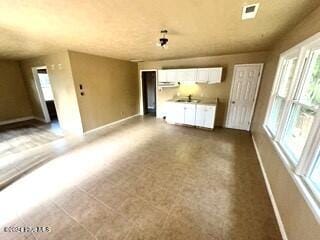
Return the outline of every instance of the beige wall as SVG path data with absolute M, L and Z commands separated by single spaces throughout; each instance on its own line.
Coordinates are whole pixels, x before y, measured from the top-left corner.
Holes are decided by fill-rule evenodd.
M 173 98 L 179 92 L 181 97 L 191 94 L 196 98 L 219 98 L 219 105 L 217 110 L 216 121 L 216 126 L 223 126 L 226 118 L 227 107 L 233 74 L 233 66 L 236 64 L 264 63 L 269 52 L 254 52 L 256 53 L 251 53 L 228 55 L 182 59 L 161 61 L 145 62 L 139 63 L 139 70 L 148 69 L 184 68 L 199 67 L 215 67 L 219 66 L 223 67 L 223 76 L 222 83 L 218 84 L 205 84 L 185 85 L 178 88 L 164 88 L 161 90 L 157 89 L 157 111 L 161 113 L 163 110 L 164 102 L 169 99 Z
M 139 89 L 137 73 L 137 64 L 125 61 L 75 52 L 69 51 L 73 76 L 77 91 L 77 94 L 80 110 L 84 131 L 88 131 L 112 122 L 137 114 L 139 110 Z M 79 84 L 82 84 L 84 89 L 85 95 L 81 97 L 79 89 Z
M 21 61 L 21 66 L 25 82 L 26 82 L 30 95 L 33 112 L 36 117 L 44 119 L 44 116 L 41 107 L 32 71 L 33 67 L 47 66 L 48 70 L 48 73 L 54 96 L 59 122 L 63 130 L 67 133 L 78 134 L 82 133 L 82 127 L 78 104 L 71 69 L 69 55 L 67 51 L 64 51 L 59 53 L 25 60 Z
M 288 236 L 288 240 L 318 240 L 320 235 L 320 227 L 303 197 L 285 167 L 284 164 L 279 157 L 262 127 L 272 87 L 280 53 L 286 50 L 307 38 L 320 31 L 320 8 L 317 8 L 316 10 L 282 38 L 276 46 L 266 62 L 264 74 L 261 83 L 261 90 L 258 99 L 252 127 L 252 132 L 262 158 L 263 164 L 265 169 L 277 204 Z
M 29 117 L 33 115 L 32 112 L 31 105 L 27 91 L 23 80 L 21 71 L 19 65 L 17 61 L 4 60 L 0 60 L 0 122 L 4 121 L 13 120 L 18 118 Z

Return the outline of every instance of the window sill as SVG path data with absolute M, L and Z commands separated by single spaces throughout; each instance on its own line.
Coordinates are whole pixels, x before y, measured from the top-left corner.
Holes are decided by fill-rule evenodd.
M 266 125 L 262 125 L 269 139 L 279 156 L 296 185 L 315 217 L 318 223 L 320 224 L 320 203 L 315 194 L 311 189 L 311 188 L 307 182 L 308 180 L 303 177 L 296 174 L 295 175 L 294 169 L 291 163 L 284 152 L 282 150 L 278 143 L 273 140 L 273 137 L 271 133 L 268 129 Z

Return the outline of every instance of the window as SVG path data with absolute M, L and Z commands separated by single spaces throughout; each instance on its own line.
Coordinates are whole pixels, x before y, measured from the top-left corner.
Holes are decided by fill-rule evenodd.
M 39 78 L 40 82 L 40 84 L 43 94 L 45 101 L 52 101 L 54 100 L 53 95 L 52 89 L 50 83 L 49 78 L 47 73 L 38 73 Z
M 300 158 L 311 128 L 314 118 L 315 112 L 299 104 L 293 104 L 291 111 L 284 134 L 283 138 L 281 140 L 281 144 L 285 149 L 290 156 L 294 164 L 296 164 Z
M 316 203 L 320 203 L 320 104 L 320 34 L 317 34 L 284 53 L 280 57 L 278 69 L 272 94 L 270 98 L 269 108 L 266 117 L 264 127 L 275 145 L 290 166 L 289 171 L 294 175 L 302 179 L 307 184 L 314 194 Z
M 283 112 L 286 99 L 288 96 L 289 91 L 291 84 L 292 86 L 294 74 L 296 70 L 298 57 L 297 59 L 296 55 L 295 57 L 287 59 L 284 60 L 281 67 L 279 86 L 276 92 L 275 99 L 269 120 L 269 125 L 268 123 L 269 128 L 273 135 L 274 134 L 275 134 L 277 130 L 280 123 L 281 112 L 282 113 Z

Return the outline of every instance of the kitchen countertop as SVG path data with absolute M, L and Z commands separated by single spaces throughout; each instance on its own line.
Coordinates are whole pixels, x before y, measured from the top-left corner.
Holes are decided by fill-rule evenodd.
M 177 102 L 178 99 L 180 99 L 180 98 L 175 98 L 173 99 L 167 100 L 167 102 L 184 103 L 191 104 L 208 105 L 215 105 L 213 106 L 217 105 L 218 101 L 218 98 L 210 99 L 201 99 L 197 98 L 194 100 L 199 100 L 199 102 Z M 181 99 L 185 99 L 186 98 L 181 98 Z

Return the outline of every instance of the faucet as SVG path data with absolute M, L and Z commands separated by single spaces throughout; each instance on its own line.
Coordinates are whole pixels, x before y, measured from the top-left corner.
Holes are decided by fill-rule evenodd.
M 192 95 L 190 93 L 188 96 L 188 101 L 191 102 L 191 99 Z

